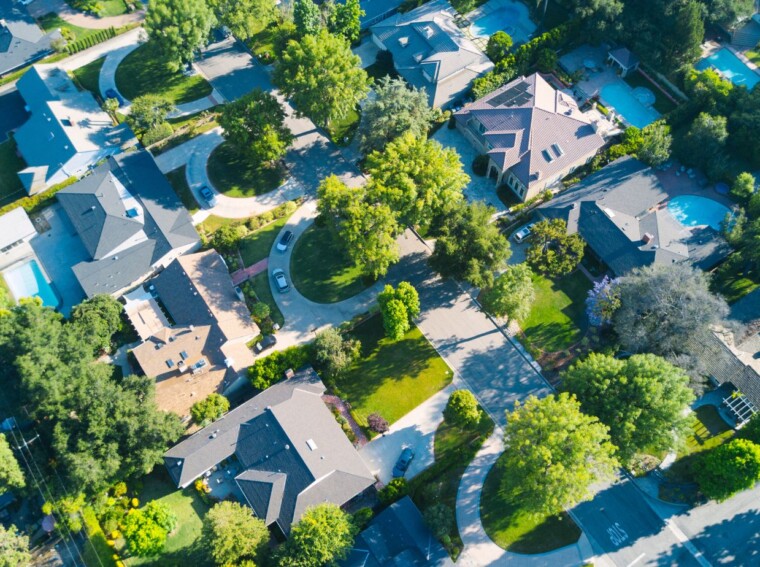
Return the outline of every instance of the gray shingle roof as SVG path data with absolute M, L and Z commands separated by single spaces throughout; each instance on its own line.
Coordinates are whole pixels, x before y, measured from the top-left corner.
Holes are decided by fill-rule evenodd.
M 571 96 L 556 90 L 538 74 L 534 74 L 527 77 L 519 77 L 501 88 L 466 106 L 455 114 L 457 121 L 490 144 L 493 148 L 487 153 L 503 172 L 510 169 L 521 182 L 528 188 L 537 182 L 548 179 L 585 157 L 595 154 L 605 143 L 587 116 L 579 110 L 576 102 Z M 482 124 L 482 132 L 477 125 Z
M 371 28 L 374 35 L 392 54 L 395 68 L 410 84 L 427 92 L 431 106 L 436 107 L 446 106 L 465 93 L 474 79 L 493 68 L 493 64 L 477 46 L 461 32 L 454 22 L 454 11 L 446 0 L 435 0 L 405 14 L 397 14 Z
M 295 377 L 276 384 L 168 451 L 164 458 L 169 474 L 178 486 L 186 486 L 215 465 L 234 454 L 245 470 L 235 480 L 255 513 L 269 523 L 276 521 L 286 534 L 308 507 L 326 501 L 343 504 L 373 484 L 375 480 L 321 399 L 325 387 L 314 371 L 309 369 L 297 373 Z
M 729 253 L 730 249 L 714 230 L 708 227 L 697 229 L 685 229 L 668 211 L 658 206 L 670 197 L 652 169 L 632 157 L 623 157 L 588 177 L 580 183 L 539 207 L 538 212 L 546 218 L 559 218 L 567 221 L 569 233 L 579 232 L 592 249 L 616 275 L 623 275 L 634 268 L 654 264 L 671 264 L 685 261 L 704 270 L 712 267 Z M 651 238 L 648 243 L 643 240 L 647 233 Z
M 639 58 L 635 54 L 625 47 L 619 47 L 609 52 L 609 56 L 613 58 L 622 66 L 627 69 L 631 69 L 640 62 Z
M 20 3 L 12 0 L 0 0 L 0 29 L 0 76 L 37 60 L 52 52 L 51 44 L 54 39 L 61 37 L 60 31 L 56 30 L 46 33 L 41 30 L 34 20 L 28 13 L 26 7 Z

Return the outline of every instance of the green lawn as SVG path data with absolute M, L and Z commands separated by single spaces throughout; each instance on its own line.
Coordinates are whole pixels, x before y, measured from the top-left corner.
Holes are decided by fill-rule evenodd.
M 359 125 L 360 119 L 360 113 L 353 109 L 346 117 L 341 120 L 333 122 L 328 125 L 327 131 L 330 138 L 337 146 L 345 146 L 349 145 Z
M 73 73 L 74 77 L 81 87 L 93 93 L 96 97 L 100 97 L 99 84 L 99 77 L 102 66 L 106 58 L 100 58 L 84 66 L 74 70 Z
M 297 240 L 291 259 L 291 275 L 295 288 L 308 299 L 320 303 L 332 303 L 344 300 L 354 296 L 368 287 L 368 282 L 363 278 L 359 269 L 354 266 L 334 240 L 330 231 L 326 228 L 313 225 Z
M 267 54 L 274 55 L 274 41 L 276 34 L 277 26 L 273 25 L 268 27 L 259 29 L 259 31 L 255 32 L 248 41 L 250 48 L 257 57 Z
M 713 291 L 722 295 L 728 303 L 733 303 L 754 290 L 760 285 L 755 280 L 750 273 L 745 270 L 745 266 L 741 259 L 738 255 L 733 255 L 726 260 L 722 265 L 713 272 L 711 280 L 711 287 Z
M 139 96 L 147 94 L 158 94 L 165 97 L 175 104 L 187 103 L 208 96 L 212 91 L 212 86 L 199 74 L 189 77 L 184 76 L 181 72 L 172 72 L 168 70 L 163 60 L 150 43 L 146 43 L 132 52 L 121 62 L 116 71 L 116 83 L 119 91 L 127 100 L 133 100 Z
M 410 494 L 415 503 L 422 512 L 438 503 L 442 503 L 449 507 L 453 515 L 456 508 L 456 498 L 461 478 L 467 466 L 493 430 L 493 421 L 484 413 L 477 429 L 469 430 L 442 422 L 436 431 L 434 441 L 435 464 L 410 481 Z M 452 545 L 446 548 L 455 561 L 462 547 L 461 539 L 455 521 L 449 535 Z
M 244 263 L 246 267 L 250 266 L 268 257 L 275 240 L 278 234 L 289 218 L 289 216 L 277 220 L 251 233 L 239 241 L 238 247 Z
M 158 467 L 155 471 L 143 478 L 144 484 L 139 496 L 141 506 L 146 505 L 149 501 L 157 500 L 168 506 L 177 517 L 177 526 L 172 534 L 168 536 L 164 553 L 160 557 L 146 558 L 133 557 L 126 560 L 126 564 L 130 567 L 141 565 L 151 565 L 165 567 L 174 567 L 201 566 L 206 565 L 205 554 L 196 544 L 201 532 L 202 520 L 209 508 L 201 499 L 192 486 L 184 490 L 178 490 L 171 484 L 167 474 L 163 467 Z
M 223 143 L 212 152 L 207 163 L 207 170 L 209 178 L 216 189 L 229 197 L 248 197 L 265 194 L 274 190 L 280 186 L 285 179 L 284 171 L 279 166 L 274 168 L 254 166 L 243 158 L 228 143 Z
M 756 49 L 752 49 L 745 52 L 744 55 L 753 63 L 760 66 L 760 50 Z
M 126 5 L 124 0 L 99 0 L 99 4 L 103 7 L 102 8 L 99 13 L 99 17 L 109 17 L 121 15 L 126 13 Z
M 354 329 L 351 335 L 362 342 L 362 356 L 346 374 L 334 382 L 341 394 L 351 405 L 354 417 L 361 426 L 366 427 L 368 414 L 379 412 L 389 423 L 393 423 L 451 382 L 453 373 L 416 326 L 399 341 L 393 342 L 385 338 L 381 315 L 375 315 Z
M 502 455 L 488 475 L 481 496 L 481 517 L 485 531 L 494 542 L 502 548 L 515 553 L 532 554 L 548 552 L 575 543 L 579 538 L 582 532 L 567 513 L 563 512 L 558 516 L 537 516 L 528 513 L 507 499 L 500 489 L 504 475 L 509 474 Z
M 166 174 L 167 179 L 177 195 L 180 199 L 185 207 L 191 215 L 198 211 L 200 208 L 187 182 L 186 173 L 186 166 L 183 165 L 179 168 L 172 171 Z
M 240 222 L 240 219 L 233 219 L 220 217 L 213 215 L 212 214 L 196 227 L 199 233 L 206 235 L 208 237 L 221 227 Z
M 14 140 L 10 139 L 0 144 L 0 207 L 8 204 L 26 195 L 22 185 L 16 173 L 25 167 L 24 160 L 16 155 L 16 146 Z
M 265 271 L 248 280 L 251 283 L 258 298 L 270 307 L 270 318 L 281 327 L 284 325 L 284 318 L 274 299 L 271 286 L 271 280 L 268 271 Z
M 83 40 L 100 32 L 102 30 L 84 28 L 73 25 L 67 22 L 55 13 L 49 13 L 38 19 L 39 26 L 46 32 L 56 29 L 69 30 L 75 35 L 75 41 Z
M 676 104 L 674 103 L 666 96 L 654 85 L 639 72 L 635 72 L 624 78 L 624 81 L 634 88 L 639 87 L 644 87 L 652 91 L 655 96 L 655 100 L 653 107 L 661 114 L 667 114 L 676 108 Z
M 542 276 L 534 276 L 534 282 L 536 297 L 529 316 L 521 325 L 524 335 L 532 349 L 541 352 L 555 352 L 567 349 L 581 338 L 587 326 L 585 311 L 585 301 L 588 291 L 593 285 L 579 270 L 558 280 L 552 280 Z

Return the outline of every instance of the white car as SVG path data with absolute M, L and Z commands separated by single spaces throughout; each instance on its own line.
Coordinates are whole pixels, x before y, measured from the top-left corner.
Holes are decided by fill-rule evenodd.
M 531 236 L 531 230 L 535 223 L 531 223 L 524 226 L 518 230 L 513 234 L 513 238 L 515 242 L 520 243 L 527 239 Z
M 277 289 L 280 293 L 285 293 L 290 291 L 290 286 L 288 282 L 285 274 L 282 269 L 275 269 L 272 273 L 273 280 Z

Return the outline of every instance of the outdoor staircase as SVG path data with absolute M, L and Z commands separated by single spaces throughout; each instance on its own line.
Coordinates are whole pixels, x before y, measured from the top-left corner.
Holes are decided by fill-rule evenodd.
M 733 33 L 731 43 L 735 48 L 754 48 L 760 41 L 760 24 L 753 20 L 751 20 Z

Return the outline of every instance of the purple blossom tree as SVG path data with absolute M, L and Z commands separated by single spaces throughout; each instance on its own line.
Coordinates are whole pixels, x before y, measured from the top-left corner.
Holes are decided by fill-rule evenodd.
M 611 323 L 612 317 L 621 304 L 620 293 L 617 285 L 619 279 L 611 279 L 606 275 L 602 280 L 595 283 L 592 289 L 588 291 L 588 296 L 586 300 L 586 311 L 591 325 L 600 327 Z
M 388 431 L 389 427 L 388 421 L 384 418 L 378 413 L 372 413 L 367 417 L 368 425 L 369 429 L 377 433 L 384 433 Z

